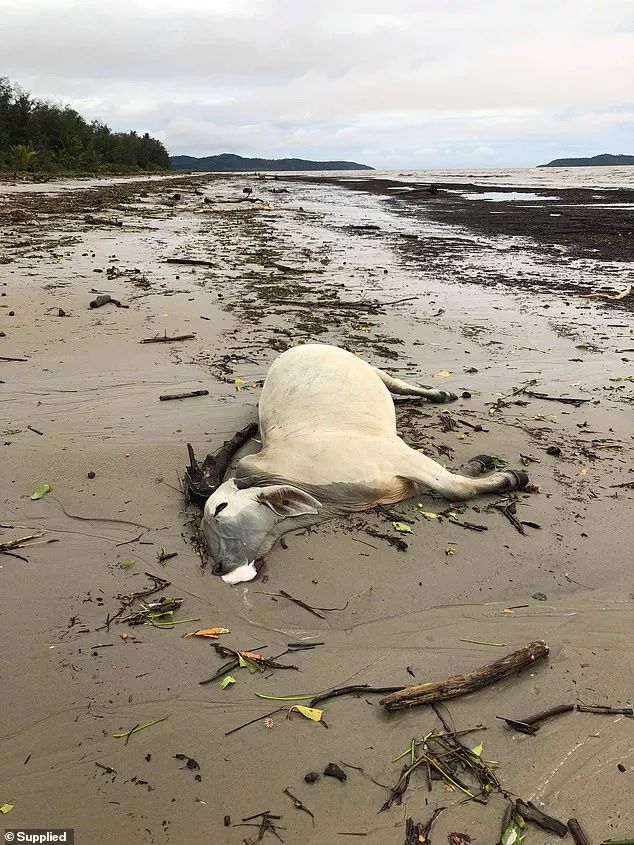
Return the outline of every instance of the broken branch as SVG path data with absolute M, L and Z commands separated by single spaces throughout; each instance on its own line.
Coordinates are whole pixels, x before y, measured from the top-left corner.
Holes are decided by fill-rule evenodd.
M 390 712 L 407 708 L 421 704 L 429 704 L 468 694 L 498 681 L 522 669 L 547 656 L 550 650 L 544 641 L 535 641 L 490 664 L 484 665 L 464 674 L 453 676 L 437 681 L 408 687 L 383 698 L 379 702 Z

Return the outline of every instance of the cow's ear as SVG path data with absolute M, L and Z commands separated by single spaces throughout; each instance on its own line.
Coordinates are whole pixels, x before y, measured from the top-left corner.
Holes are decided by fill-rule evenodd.
M 318 514 L 321 504 L 316 498 L 298 488 L 284 485 L 263 488 L 258 497 L 258 501 L 268 507 L 277 515 L 283 518 Z

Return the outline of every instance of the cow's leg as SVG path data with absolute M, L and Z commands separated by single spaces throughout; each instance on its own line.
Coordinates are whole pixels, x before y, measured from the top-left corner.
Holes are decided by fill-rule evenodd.
M 392 394 L 401 395 L 418 396 L 435 403 L 445 403 L 453 401 L 457 399 L 456 395 L 450 392 L 438 389 L 427 387 L 418 387 L 410 385 L 399 379 L 394 378 L 388 374 L 377 368 L 374 368 L 381 380 Z
M 451 472 L 430 458 L 406 446 L 407 453 L 402 455 L 408 463 L 397 474 L 416 484 L 431 490 L 450 500 L 467 500 L 480 494 L 509 492 L 525 487 L 528 482 L 528 476 L 524 471 L 507 469 L 490 473 L 481 477 L 472 477 Z
M 478 455 L 468 460 L 466 464 L 461 465 L 456 471 L 456 474 L 472 478 L 481 476 L 495 469 L 496 462 L 494 457 L 487 455 Z

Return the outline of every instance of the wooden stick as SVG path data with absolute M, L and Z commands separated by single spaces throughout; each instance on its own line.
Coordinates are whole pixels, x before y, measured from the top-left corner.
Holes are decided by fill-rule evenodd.
M 576 818 L 572 818 L 568 820 L 567 825 L 574 840 L 577 845 L 590 845 L 589 839 Z
M 530 801 L 526 803 L 519 799 L 516 802 L 516 809 L 525 821 L 530 821 L 536 824 L 543 829 L 549 830 L 564 838 L 568 832 L 568 827 L 560 821 L 546 814 L 538 808 Z
M 9 362 L 25 362 L 29 359 L 25 358 L 15 357 L 10 357 L 0 356 L 0 361 Z
M 446 700 L 467 694 L 494 683 L 548 655 L 550 648 L 542 641 L 535 641 L 490 664 L 484 665 L 464 674 L 453 676 L 437 681 L 408 687 L 383 698 L 378 701 L 390 712 L 407 708 L 417 705 Z
M 143 339 L 139 342 L 143 344 L 153 343 L 170 342 L 181 341 L 195 338 L 197 336 L 194 334 L 184 334 L 186 335 L 168 336 L 166 335 Z
M 191 391 L 173 394 L 165 394 L 159 396 L 160 401 L 178 400 L 188 398 L 210 395 L 208 390 L 195 390 Z
M 206 260 L 199 259 L 181 258 L 167 258 L 164 263 L 181 264 L 188 265 L 203 266 L 207 266 L 214 267 L 214 262 Z

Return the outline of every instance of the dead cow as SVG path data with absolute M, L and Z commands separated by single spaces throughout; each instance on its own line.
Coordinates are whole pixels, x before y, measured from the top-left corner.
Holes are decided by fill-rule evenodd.
M 421 397 L 437 404 L 452 401 L 456 396 L 443 390 L 411 386 L 382 372 L 343 349 L 327 345 L 309 344 L 289 349 L 273 362 L 263 388 L 259 405 L 261 452 L 241 458 L 237 466 L 236 477 L 223 483 L 205 503 L 202 527 L 217 572 L 228 584 L 251 580 L 257 573 L 257 564 L 283 534 L 338 515 L 402 501 L 416 495 L 422 486 L 452 500 L 467 500 L 481 493 L 504 492 L 522 488 L 529 482 L 525 472 L 507 469 L 485 473 L 493 468 L 493 460 L 484 455 L 473 459 L 457 475 L 405 444 L 397 434 L 394 405 L 390 393 Z

